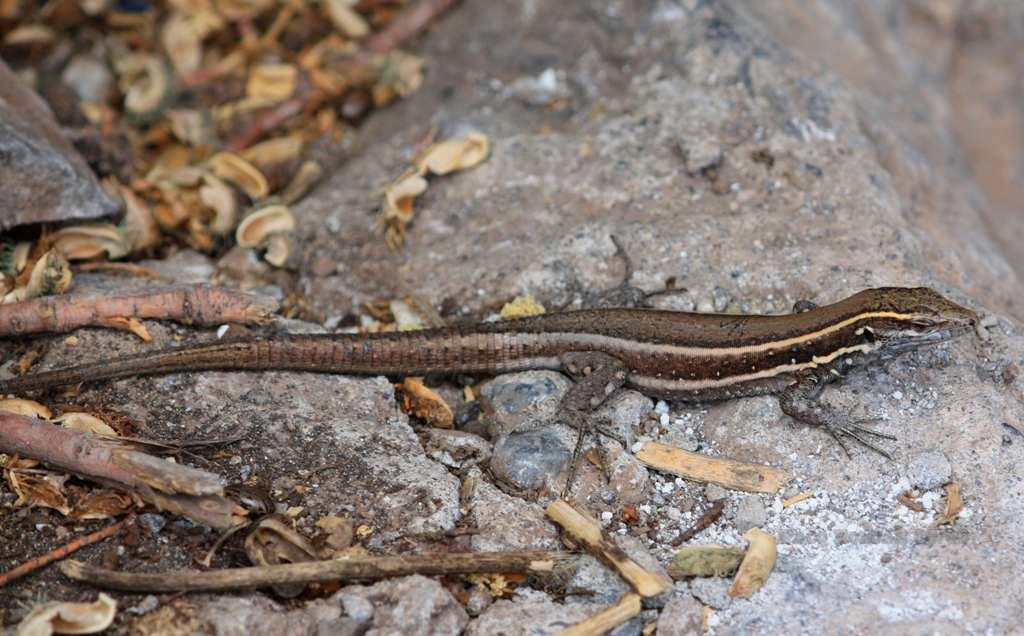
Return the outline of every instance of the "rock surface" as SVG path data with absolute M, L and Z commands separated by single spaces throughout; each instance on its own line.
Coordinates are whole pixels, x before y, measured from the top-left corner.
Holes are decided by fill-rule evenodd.
M 25 224 L 91 219 L 112 215 L 121 207 L 107 195 L 86 163 L 62 133 L 50 110 L 43 100 L 30 89 L 0 60 L 0 185 L 0 231 Z
M 618 237 L 633 260 L 632 284 L 652 293 L 655 306 L 706 311 L 783 312 L 801 299 L 829 302 L 871 285 L 927 285 L 997 318 L 988 342 L 965 339 L 856 373 L 826 391 L 825 400 L 896 435 L 891 463 L 858 449 L 848 460 L 825 433 L 789 422 L 769 396 L 707 405 L 666 405 L 638 424 L 649 439 L 684 440 L 699 452 L 776 465 L 795 476 L 783 495 L 765 496 L 742 515 L 721 517 L 692 541 L 743 546 L 738 526 L 757 522 L 779 540 L 779 561 L 764 587 L 748 600 L 721 596 L 727 581 L 695 583 L 697 596 L 718 607 L 707 619 L 714 633 L 944 632 L 1003 633 L 1017 629 L 1023 593 L 1024 499 L 1019 475 L 1024 441 L 1005 427 L 1024 421 L 1021 263 L 1011 210 L 1020 179 L 1013 135 L 1021 100 L 1006 99 L 998 140 L 980 124 L 999 72 L 979 64 L 978 50 L 1012 51 L 1020 3 L 886 1 L 867 6 L 825 2 L 602 2 L 526 3 L 505 0 L 461 5 L 424 38 L 428 80 L 417 95 L 371 117 L 359 133 L 364 150 L 295 210 L 307 259 L 336 263 L 332 268 L 302 268 L 296 284 L 323 316 L 347 316 L 367 300 L 416 294 L 441 307 L 446 318 L 487 317 L 516 295 L 531 294 L 549 308 L 572 307 L 620 283 L 625 269 L 609 236 Z M 205 372 L 87 387 L 74 401 L 115 405 L 143 435 L 169 439 L 245 436 L 232 452 L 242 461 L 217 466 L 234 479 L 247 466 L 288 507 L 304 508 L 296 523 L 306 533 L 320 514 L 346 515 L 370 530 L 360 540 L 372 549 L 426 548 L 462 521 L 481 531 L 464 539 L 474 549 L 558 546 L 557 533 L 538 506 L 481 481 L 460 512 L 457 478 L 425 453 L 384 380 L 293 373 L 227 374 Z M 393 252 L 373 230 L 379 188 L 405 169 L 419 140 L 436 123 L 440 135 L 469 123 L 491 136 L 491 157 L 474 170 L 435 179 L 417 202 L 405 247 Z M 608 527 L 665 564 L 676 549 L 669 542 L 706 511 L 703 486 L 650 472 L 652 485 L 629 524 L 616 497 L 595 501 Z M 423 618 L 426 607 L 443 608 L 447 623 L 473 634 L 554 632 L 596 612 L 600 606 L 559 602 L 534 590 L 474 607 L 475 620 L 458 614 L 437 589 L 421 602 L 396 582 L 411 615 Z M 41 366 L 144 350 L 194 335 L 177 326 L 149 325 L 157 343 L 145 346 L 118 334 L 83 329 L 76 347 L 54 337 Z M 921 472 L 929 485 L 949 476 L 960 485 L 966 506 L 952 525 L 935 526 L 944 491 L 923 493 L 923 513 L 899 503 L 924 453 L 940 452 L 950 467 Z M 185 567 L 190 561 L 186 534 L 171 523 L 121 558 L 123 569 Z M 50 513 L 35 510 L 0 521 L 5 541 L 28 554 L 60 543 L 37 527 Z M 83 592 L 50 570 L 9 586 L 0 606 L 11 611 L 37 594 L 66 598 Z M 698 602 L 685 586 L 663 601 L 662 618 L 679 611 L 690 625 Z M 547 418 L 530 415 L 492 432 L 519 431 Z M 706 489 L 734 510 L 746 495 Z M 976 102 L 965 87 L 985 70 Z M 202 614 L 212 599 L 180 599 Z M 984 145 L 997 148 L 1006 166 L 985 158 Z M 251 605 L 268 602 L 256 592 L 238 597 Z M 104 553 L 92 547 L 81 557 L 100 563 Z M 802 492 L 810 496 L 787 507 L 781 500 Z M 339 609 L 326 620 L 353 618 Z

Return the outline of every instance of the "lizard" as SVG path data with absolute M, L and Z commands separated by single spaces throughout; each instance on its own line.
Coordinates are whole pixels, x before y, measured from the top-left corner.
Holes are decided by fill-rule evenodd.
M 848 370 L 885 360 L 919 347 L 939 343 L 979 328 L 979 315 L 928 288 L 886 287 L 865 290 L 827 306 L 799 303 L 794 313 L 777 315 L 704 314 L 643 308 L 609 308 L 573 310 L 495 322 L 473 323 L 406 332 L 363 334 L 283 335 L 172 348 L 0 380 L 0 395 L 47 389 L 56 386 L 129 377 L 200 370 L 285 370 L 399 377 L 443 373 L 492 374 L 538 369 L 565 371 L 575 382 L 561 403 L 575 425 L 621 387 L 630 387 L 652 397 L 688 402 L 704 402 L 761 395 L 777 395 L 782 412 L 801 422 L 826 429 L 849 456 L 848 439 L 892 458 L 867 437 L 896 439 L 853 420 L 819 398 L 825 386 L 840 379 Z

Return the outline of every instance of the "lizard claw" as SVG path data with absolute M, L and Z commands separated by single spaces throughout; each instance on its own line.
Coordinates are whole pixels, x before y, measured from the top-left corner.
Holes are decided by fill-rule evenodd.
M 896 437 L 867 427 L 862 426 L 861 422 L 878 421 L 876 418 L 872 420 L 860 420 L 855 422 L 830 424 L 826 426 L 826 430 L 830 433 L 846 454 L 849 459 L 851 455 L 848 447 L 842 439 L 846 436 L 889 460 L 893 460 L 893 455 L 866 439 L 866 434 L 890 440 L 896 440 Z

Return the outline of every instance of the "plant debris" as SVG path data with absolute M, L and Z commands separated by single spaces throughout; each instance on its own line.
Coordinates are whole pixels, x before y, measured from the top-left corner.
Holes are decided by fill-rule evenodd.
M 749 544 L 729 592 L 730 597 L 749 598 L 762 587 L 774 566 L 777 556 L 777 545 L 774 537 L 757 528 L 752 528 L 743 535 Z
M 785 471 L 765 465 L 742 462 L 723 458 L 715 458 L 656 442 L 646 442 L 635 457 L 649 467 L 681 476 L 694 481 L 712 483 L 731 489 L 752 492 L 775 493 L 791 478 Z
M 18 636 L 48 636 L 52 634 L 89 634 L 101 632 L 111 625 L 117 613 L 117 602 L 106 594 L 100 593 L 96 601 L 91 603 L 69 602 L 50 602 L 34 607 L 18 626 L 17 632 Z

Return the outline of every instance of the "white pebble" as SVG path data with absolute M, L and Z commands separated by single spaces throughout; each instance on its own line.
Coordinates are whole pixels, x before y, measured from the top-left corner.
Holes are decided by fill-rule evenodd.
M 610 523 L 613 517 L 613 513 L 609 511 L 604 511 L 601 514 L 601 518 L 602 522 L 606 525 L 606 524 Z
M 666 427 L 670 424 L 670 416 L 666 413 L 662 413 L 660 416 L 659 422 L 661 426 Z
M 892 393 L 892 397 L 896 400 L 900 400 L 904 397 L 902 391 L 897 390 Z
M 655 412 L 661 415 L 669 413 L 669 407 L 667 403 L 663 400 L 659 400 L 655 406 Z

